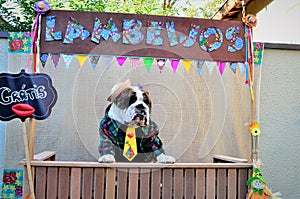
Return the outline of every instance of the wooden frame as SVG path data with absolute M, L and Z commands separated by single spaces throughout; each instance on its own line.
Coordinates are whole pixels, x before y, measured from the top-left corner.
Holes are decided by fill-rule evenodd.
M 105 198 L 109 199 L 118 198 L 201 198 L 231 198 L 236 199 L 245 198 L 248 191 L 246 183 L 252 172 L 252 164 L 248 163 L 181 163 L 169 164 L 147 163 L 123 163 L 101 164 L 97 162 L 79 162 L 55 161 L 55 152 L 45 152 L 35 156 L 35 160 L 31 161 L 31 165 L 34 172 L 34 177 L 33 175 L 36 198 L 41 199 L 50 199 L 55 198 L 62 199 L 69 198 L 74 199 L 85 198 L 93 198 L 98 199 Z M 27 183 L 27 176 L 25 171 L 23 194 L 25 197 L 29 192 L 29 188 Z M 21 161 L 25 168 L 26 170 L 26 161 Z

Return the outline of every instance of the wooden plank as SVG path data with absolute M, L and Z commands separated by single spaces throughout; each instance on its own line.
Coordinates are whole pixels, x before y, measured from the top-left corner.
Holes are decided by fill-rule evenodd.
M 238 198 L 246 198 L 246 195 L 248 191 L 248 187 L 247 187 L 246 183 L 248 179 L 248 175 L 247 177 L 248 172 L 247 169 L 239 169 L 238 172 L 238 184 L 237 182 L 238 188 Z
M 117 198 L 119 199 L 124 198 L 122 199 L 126 199 L 127 195 L 127 184 L 128 170 L 126 169 L 118 169 L 117 176 L 118 181 L 117 184 Z
M 106 173 L 106 181 L 105 194 L 105 198 L 108 199 L 114 199 L 115 197 L 115 192 L 116 176 L 116 169 L 112 168 L 107 168 Z
M 226 185 L 227 185 L 226 169 L 218 169 L 217 172 L 217 199 L 225 199 L 228 197 L 226 197 L 227 192 L 226 194 L 227 189 Z
M 205 173 L 205 169 L 196 169 L 196 198 L 199 199 L 205 199 L 205 184 L 206 180 Z
M 36 194 L 35 193 L 36 198 L 41 199 L 45 199 L 46 187 L 46 167 L 36 167 L 35 171 L 36 173 L 36 181 L 35 192 Z
M 171 199 L 172 197 L 172 177 L 173 179 L 172 173 L 172 169 L 165 168 L 164 170 L 163 168 L 163 172 L 162 177 L 163 175 L 162 184 L 162 195 L 164 199 L 170 198 Z
M 33 166 L 62 167 L 83 167 L 104 168 L 141 168 L 158 169 L 164 168 L 166 167 L 162 164 L 152 163 L 125 163 L 103 164 L 96 162 L 81 162 L 75 161 L 77 162 L 67 161 L 32 161 L 31 164 Z M 250 163 L 197 163 L 176 163 L 168 165 L 168 168 L 180 168 L 184 169 L 189 168 L 193 169 L 202 168 L 206 169 L 223 168 L 244 168 L 251 169 L 253 165 Z M 21 164 L 25 165 L 27 163 L 23 161 L 20 161 L 20 165 Z
M 149 199 L 150 195 L 150 169 L 141 169 L 140 172 L 140 198 L 143 199 Z
M 95 168 L 94 175 L 94 197 L 95 199 L 99 198 L 100 199 L 104 198 L 104 183 L 105 169 L 103 168 Z
M 128 194 L 128 198 L 131 199 L 137 199 L 138 197 L 138 187 L 139 189 L 138 185 L 139 171 L 138 169 L 131 169 L 127 170 L 129 171 L 128 173 L 129 177 Z
M 182 199 L 183 197 L 184 190 L 183 187 L 184 187 L 183 182 L 183 169 L 174 169 L 174 182 L 173 180 L 174 186 L 174 199 Z
M 92 192 L 93 178 L 93 168 L 83 168 L 82 176 L 83 174 L 82 181 L 83 179 L 82 186 L 83 184 L 82 189 L 82 199 L 92 199 L 92 194 L 93 196 Z
M 70 198 L 73 199 L 80 199 L 81 185 L 81 168 L 71 168 L 71 179 L 70 194 Z
M 69 190 L 70 176 L 70 172 L 69 168 L 66 168 L 62 167 L 64 168 L 59 168 L 59 174 L 58 191 L 58 198 L 61 199 L 68 199 L 69 195 Z
M 216 192 L 216 169 L 207 169 L 206 186 L 206 190 L 207 198 L 215 198 Z
M 228 169 L 228 183 L 227 181 L 228 189 L 228 199 L 236 199 L 237 193 L 236 195 L 237 191 L 237 170 L 235 169 Z
M 56 167 L 49 167 L 47 173 L 47 199 L 55 199 L 57 198 L 58 188 L 58 168 Z
M 185 172 L 185 181 L 184 185 L 185 185 L 184 189 L 185 198 L 194 198 L 195 192 L 194 184 L 195 182 L 194 173 L 194 169 L 185 169 L 184 174 Z
M 161 194 L 161 170 L 159 169 L 152 169 L 151 172 L 151 197 L 152 199 L 156 199 L 160 198 Z

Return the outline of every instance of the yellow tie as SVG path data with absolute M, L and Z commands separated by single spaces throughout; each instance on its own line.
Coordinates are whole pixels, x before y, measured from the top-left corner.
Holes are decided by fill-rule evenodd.
M 127 158 L 130 161 L 132 161 L 137 154 L 137 148 L 136 141 L 135 128 L 131 127 L 128 127 L 126 131 L 126 135 L 125 139 L 124 146 L 123 156 Z

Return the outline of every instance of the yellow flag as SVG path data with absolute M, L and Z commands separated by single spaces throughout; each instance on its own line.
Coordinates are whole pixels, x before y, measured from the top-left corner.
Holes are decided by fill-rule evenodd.
M 87 58 L 87 56 L 85 55 L 77 55 L 77 58 L 80 65 L 81 68 L 83 64 Z
M 184 66 L 186 71 L 189 72 L 191 66 L 192 60 L 182 60 L 182 62 Z

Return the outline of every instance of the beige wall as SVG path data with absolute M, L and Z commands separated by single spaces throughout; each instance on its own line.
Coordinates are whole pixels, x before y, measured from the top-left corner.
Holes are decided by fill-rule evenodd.
M 283 198 L 290 199 L 300 198 L 300 158 L 299 154 L 300 148 L 300 65 L 300 50 L 284 50 L 266 49 L 264 54 L 261 89 L 261 104 L 260 115 L 261 129 L 262 133 L 260 139 L 260 156 L 263 164 L 262 171 L 264 176 L 269 184 L 268 186 L 274 191 L 280 191 Z

